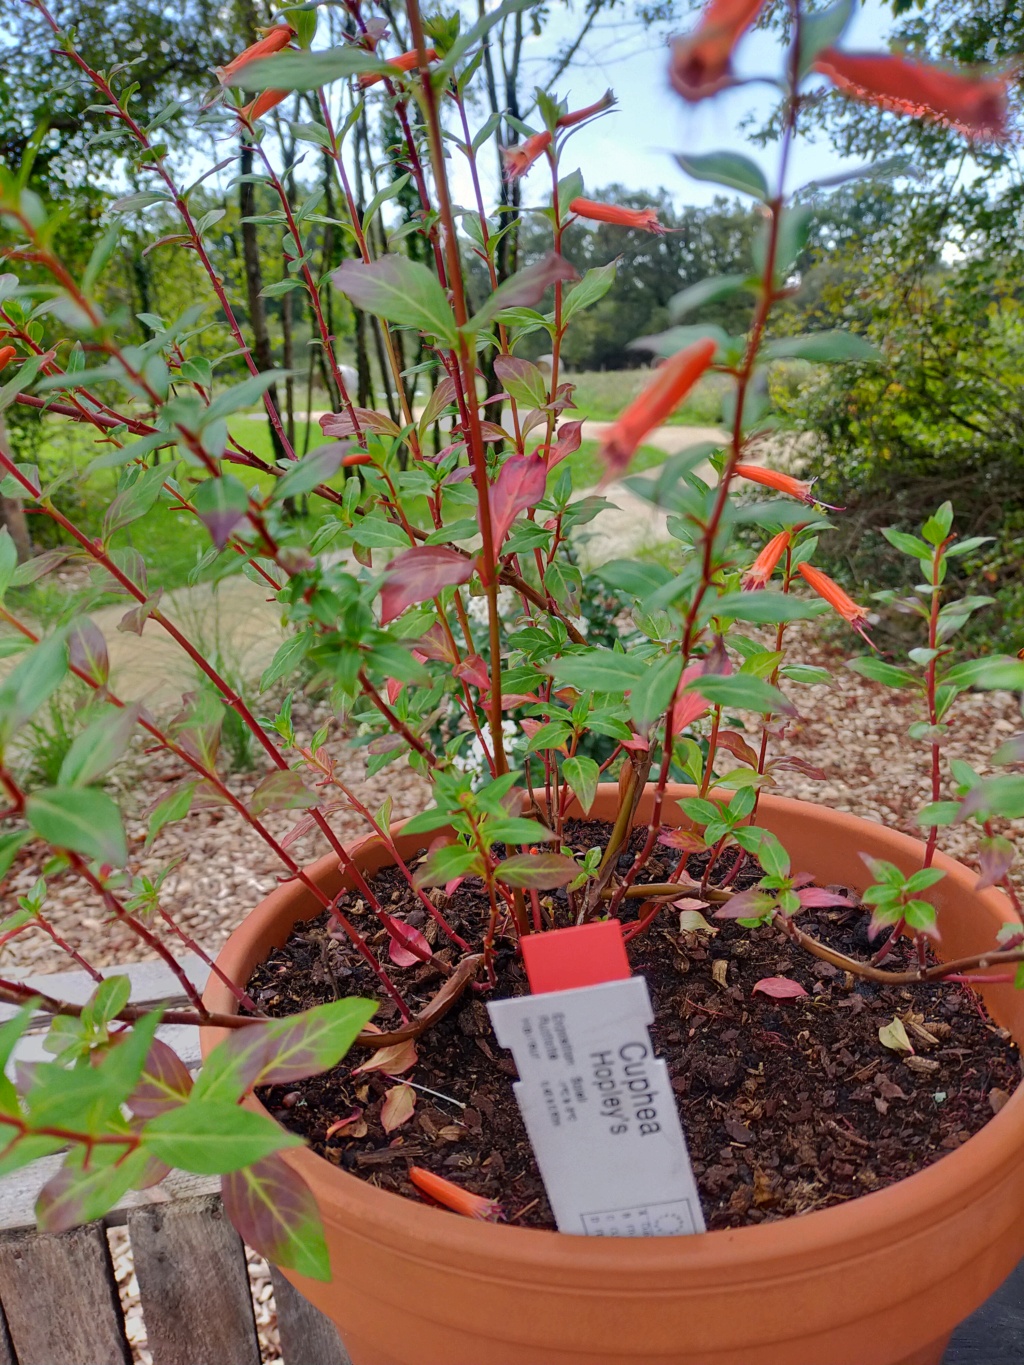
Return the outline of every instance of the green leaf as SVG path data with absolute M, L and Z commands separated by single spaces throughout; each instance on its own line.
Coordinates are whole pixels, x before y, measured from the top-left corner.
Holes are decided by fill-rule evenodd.
M 760 713 L 793 713 L 795 708 L 778 688 L 755 676 L 741 673 L 728 676 L 703 675 L 687 686 L 685 691 L 697 691 L 711 703 L 739 709 L 756 711 Z
M 221 1183 L 221 1193 L 226 1213 L 245 1243 L 276 1265 L 320 1281 L 328 1281 L 331 1276 L 330 1260 L 317 1203 L 307 1185 L 288 1163 L 275 1154 L 224 1176 Z
M 0 530 L 0 601 L 2 601 L 18 563 L 17 551 L 12 538 L 6 526 L 2 526 Z
M 414 879 L 417 887 L 443 885 L 455 878 L 471 874 L 477 875 L 484 869 L 480 853 L 476 849 L 460 844 L 450 844 L 437 849 L 417 868 Z
M 139 519 L 153 507 L 159 497 L 162 485 L 170 475 L 170 466 L 161 465 L 141 472 L 134 482 L 117 494 L 108 507 L 103 524 L 104 538 L 108 538 L 115 531 Z
M 456 339 L 455 319 L 445 293 L 436 277 L 427 266 L 403 256 L 388 253 L 368 264 L 352 260 L 345 261 L 331 276 L 333 285 L 357 307 L 395 323 L 428 333 L 453 346 Z
M 548 890 L 567 885 L 579 874 L 580 868 L 574 859 L 558 853 L 545 851 L 531 854 L 516 854 L 498 863 L 495 875 L 509 886 L 535 890 Z
M 630 716 L 641 733 L 646 733 L 654 723 L 667 709 L 677 688 L 682 672 L 682 657 L 678 652 L 660 660 L 652 667 L 634 684 L 629 697 Z
M 484 15 L 464 34 L 457 39 L 434 70 L 435 78 L 441 78 L 454 69 L 459 60 L 478 43 L 496 25 L 500 24 L 509 16 L 531 8 L 536 4 L 536 0 L 503 0 L 503 3 Z
M 500 819 L 489 819 L 486 826 L 488 839 L 493 843 L 499 841 L 508 844 L 534 844 L 551 840 L 555 837 L 551 831 L 537 821 L 516 817 L 509 817 Z
M 853 333 L 835 330 L 828 330 L 795 337 L 777 338 L 766 343 L 763 353 L 766 359 L 796 358 L 818 363 L 833 362 L 881 362 L 883 358 L 879 349 L 865 338 Z
M 563 301 L 562 318 L 564 326 L 577 313 L 592 306 L 607 294 L 615 282 L 617 264 L 614 260 L 605 265 L 588 269 L 578 284 L 574 286 Z
M 797 73 L 800 78 L 808 74 L 815 60 L 822 51 L 837 44 L 848 26 L 854 13 L 854 0 L 838 0 L 827 9 L 801 14 L 800 25 L 800 47 Z
M 411 177 L 410 172 L 400 176 L 394 181 L 380 189 L 373 197 L 363 216 L 362 223 L 362 230 L 364 235 L 368 232 L 371 222 L 382 205 L 391 199 L 397 197 L 409 182 Z
M 749 158 L 739 153 L 726 150 L 711 153 L 696 155 L 677 154 L 675 159 L 685 173 L 698 180 L 712 182 L 749 194 L 765 203 L 770 196 L 766 179 L 760 168 Z
M 99 984 L 84 1007 L 81 1018 L 84 1025 L 91 1030 L 105 1027 L 115 1018 L 128 1003 L 131 993 L 131 981 L 127 975 L 112 975 Z
M 187 1103 L 159 1114 L 143 1127 L 142 1136 L 146 1150 L 169 1165 L 198 1174 L 211 1175 L 227 1173 L 261 1160 L 279 1150 L 304 1145 L 301 1138 L 284 1130 L 265 1113 L 253 1112 L 230 1103 L 190 1099 Z
M 388 74 L 387 65 L 362 48 L 350 45 L 318 51 L 284 51 L 249 63 L 226 78 L 225 85 L 243 87 L 247 90 L 315 90 L 336 80 L 366 73 Z
M 141 704 L 136 703 L 122 708 L 111 707 L 89 724 L 74 740 L 64 759 L 59 772 L 58 785 L 65 787 L 84 787 L 95 781 L 114 766 L 127 750 L 142 709 Z
M 294 671 L 302 661 L 314 639 L 306 631 L 287 638 L 278 648 L 271 662 L 261 676 L 260 691 L 265 692 L 276 682 Z
M 325 483 L 336 474 L 344 457 L 352 448 L 350 444 L 340 442 L 316 448 L 291 466 L 278 480 L 271 494 L 272 501 L 277 502 L 307 494 L 319 485 Z
M 254 816 L 258 817 L 269 811 L 311 808 L 317 804 L 318 796 L 306 787 L 300 774 L 294 770 L 279 769 L 268 774 L 256 787 L 249 801 L 249 809 Z
M 941 869 L 933 868 L 923 868 L 911 875 L 905 882 L 905 891 L 911 894 L 915 894 L 937 884 L 946 875 Z
M 595 798 L 600 778 L 600 766 L 594 759 L 583 756 L 575 756 L 564 760 L 562 767 L 562 774 L 577 798 L 585 814 L 589 814 Z
M 569 685 L 581 691 L 586 691 L 622 693 L 635 685 L 645 673 L 646 665 L 631 655 L 603 648 L 595 648 L 586 654 L 565 656 L 545 668 L 560 683 Z
M 288 378 L 290 371 L 282 370 L 272 370 L 253 375 L 214 398 L 206 409 L 201 410 L 200 417 L 203 426 L 207 426 L 238 411 L 252 406 L 260 400 L 268 388 Z
M 974 686 L 987 690 L 1004 690 L 1017 691 L 1024 690 L 1024 661 L 1007 656 L 992 656 L 968 661 L 952 667 L 943 679 L 944 683 L 963 689 Z
M 624 592 L 641 600 L 672 580 L 672 573 L 659 563 L 624 559 L 614 559 L 604 563 L 593 570 L 594 575 L 607 586 L 617 591 Z
M 100 790 L 69 787 L 55 787 L 34 792 L 27 800 L 25 813 L 28 823 L 38 836 L 54 847 L 74 851 L 89 859 L 122 868 L 127 861 L 128 853 L 121 813 L 112 798 Z
M 932 550 L 927 544 L 916 536 L 899 531 L 893 528 L 881 528 L 883 535 L 889 543 L 902 552 L 912 556 L 922 561 L 930 561 L 932 557 Z
M 758 283 L 742 273 L 710 277 L 695 284 L 675 295 L 669 300 L 669 317 L 672 322 L 677 322 L 690 313 L 707 304 L 718 302 L 733 295 L 741 290 L 753 291 Z
M 818 604 L 785 594 L 767 590 L 728 593 L 711 601 L 710 608 L 714 616 L 760 623 L 777 623 L 812 618 L 819 613 Z
M 684 814 L 698 825 L 704 828 L 712 822 L 721 820 L 721 811 L 715 804 L 703 798 L 696 797 L 682 799 L 679 803 Z
M 848 661 L 846 666 L 859 675 L 887 686 L 898 687 L 921 687 L 921 679 L 908 671 L 870 656 L 861 656 Z
M 66 641 L 62 633 L 56 633 L 35 646 L 16 666 L 0 684 L 0 750 L 27 719 L 40 709 L 64 679 L 68 670 L 68 655 Z
M 12 865 L 20 849 L 31 837 L 29 831 L 16 831 L 0 835 L 0 882 L 4 878 Z
M 290 1083 L 329 1070 L 345 1056 L 360 1031 L 376 1011 L 377 1003 L 364 999 L 351 998 L 332 1002 L 283 1018 L 233 1031 L 227 1039 L 216 1046 L 205 1061 L 192 1093 L 193 1101 L 234 1103 L 258 1085 Z

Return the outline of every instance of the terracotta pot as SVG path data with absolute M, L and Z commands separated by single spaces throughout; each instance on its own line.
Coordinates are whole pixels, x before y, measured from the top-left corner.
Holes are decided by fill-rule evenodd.
M 314 1190 L 327 1230 L 335 1279 L 328 1286 L 289 1274 L 289 1279 L 338 1325 L 355 1365 L 787 1365 L 938 1365 L 952 1329 L 988 1298 L 1024 1254 L 1024 1086 L 980 1133 L 924 1171 L 881 1191 L 832 1208 L 783 1221 L 690 1237 L 613 1241 L 474 1222 L 375 1188 L 304 1149 L 286 1154 Z M 865 886 L 861 850 L 911 870 L 920 864 L 921 844 L 877 825 L 801 802 L 769 796 L 761 804 L 759 822 L 779 836 L 798 870 L 812 872 L 821 882 Z M 948 874 L 932 893 L 940 912 L 943 953 L 951 957 L 984 951 L 1012 912 L 1000 893 L 974 891 L 975 873 L 940 854 L 935 863 Z M 317 906 L 302 887 L 291 883 L 268 895 L 230 939 L 219 958 L 220 967 L 238 983 Z M 982 989 L 990 1011 L 1020 1041 L 1024 1040 L 1024 992 L 997 985 Z M 309 869 L 319 884 L 333 894 L 344 884 L 332 855 Z M 358 864 L 372 872 L 388 860 L 380 845 L 368 840 L 358 846 Z M 206 1003 L 220 1012 L 235 1008 L 230 993 L 212 977 Z M 599 792 L 593 816 L 613 819 L 618 798 L 613 786 Z M 420 836 L 397 839 L 403 856 L 422 844 Z M 681 822 L 677 806 L 669 802 L 665 819 Z M 218 1040 L 212 1031 L 203 1033 L 207 1049 Z M 649 818 L 650 791 L 639 817 Z

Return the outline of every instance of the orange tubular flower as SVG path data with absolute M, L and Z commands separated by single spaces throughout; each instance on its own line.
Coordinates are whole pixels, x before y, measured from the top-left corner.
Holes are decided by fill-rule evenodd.
M 265 36 L 247 48 L 224 67 L 219 69 L 217 74 L 222 84 L 228 77 L 253 61 L 267 57 L 282 50 L 290 43 L 297 31 L 286 23 L 265 31 Z
M 790 544 L 790 532 L 786 530 L 779 533 L 766 544 L 744 576 L 743 581 L 743 590 L 755 590 L 764 588 Z
M 737 464 L 733 472 L 740 477 L 770 488 L 798 499 L 812 505 L 815 500 L 812 495 L 810 483 L 778 471 L 748 464 Z
M 481 1221 L 498 1221 L 502 1216 L 499 1202 L 472 1193 L 444 1178 L 418 1166 L 410 1166 L 409 1177 L 414 1185 L 433 1200 L 462 1215 Z
M 16 349 L 12 346 L 6 345 L 0 348 L 0 372 L 4 369 L 10 361 L 14 359 L 17 354 Z
M 395 69 L 396 73 L 405 74 L 415 69 L 419 64 L 419 54 L 417 50 L 413 50 L 392 58 L 386 59 L 389 66 Z M 385 79 L 385 74 L 368 72 L 358 75 L 358 82 L 361 88 L 366 89 Z M 425 50 L 424 56 L 428 63 L 437 59 L 438 54 L 432 46 Z
M 895 113 L 936 120 L 956 128 L 970 137 L 1005 139 L 1007 135 L 1007 80 L 1003 78 L 980 79 L 947 71 L 937 66 L 911 61 L 899 54 L 849 53 L 827 48 L 815 61 L 814 70 L 827 77 L 844 94 Z
M 240 117 L 250 123 L 254 122 L 278 105 L 288 97 L 289 91 L 266 90 L 255 99 L 238 111 Z
M 506 177 L 510 180 L 516 179 L 524 175 L 552 144 L 552 135 L 548 130 L 531 136 L 522 143 L 502 149 Z
M 579 110 L 565 113 L 558 118 L 556 126 L 560 128 L 573 127 L 613 107 L 616 102 L 613 91 L 609 88 L 600 99 L 591 104 Z
M 821 597 L 845 620 L 867 639 L 863 629 L 866 624 L 866 611 L 852 600 L 844 590 L 827 575 L 820 570 L 806 563 L 801 563 L 798 567 L 798 571 L 811 588 Z
M 670 67 L 670 79 L 676 91 L 688 101 L 697 102 L 720 91 L 732 83 L 731 58 L 736 45 L 764 7 L 765 0 L 709 0 L 696 30 L 673 43 Z
M 631 228 L 645 230 L 661 235 L 666 231 L 658 220 L 656 211 L 653 207 L 640 210 L 631 209 L 615 205 L 609 205 L 581 197 L 571 201 L 569 207 L 570 211 L 580 217 L 593 221 L 603 222 Z
M 619 417 L 605 437 L 600 452 L 606 466 L 605 480 L 620 473 L 647 432 L 659 425 L 677 408 L 697 381 L 712 364 L 718 345 L 712 338 L 703 338 L 670 358 L 657 370 L 652 381 Z

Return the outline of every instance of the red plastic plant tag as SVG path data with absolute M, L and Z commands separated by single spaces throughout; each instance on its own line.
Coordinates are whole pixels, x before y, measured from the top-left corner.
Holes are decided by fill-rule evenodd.
M 620 922 L 614 919 L 537 934 L 528 935 L 522 939 L 522 955 L 533 995 L 582 988 L 610 981 L 627 979 L 631 974 Z

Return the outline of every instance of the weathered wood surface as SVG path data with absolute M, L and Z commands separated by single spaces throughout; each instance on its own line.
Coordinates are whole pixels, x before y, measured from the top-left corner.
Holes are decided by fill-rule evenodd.
M 224 1213 L 218 1197 L 206 1196 L 129 1211 L 128 1224 L 149 1349 L 155 1365 L 260 1365 L 260 1353 L 243 1244 Z
M 0 1231 L 36 1230 L 34 1206 L 40 1190 L 63 1164 L 64 1155 L 56 1154 L 41 1159 L 0 1179 Z M 165 1204 L 173 1200 L 217 1193 L 220 1186 L 219 1177 L 201 1176 L 173 1170 L 159 1185 L 144 1190 L 127 1192 L 103 1220 L 108 1226 L 124 1224 L 129 1210 L 154 1204 Z
M 286 1365 L 351 1365 L 351 1360 L 333 1324 L 288 1282 L 278 1269 L 272 1266 L 271 1273 L 277 1315 L 282 1357 Z
M 1021 1365 L 1024 1360 L 1024 1262 L 1022 1262 L 990 1299 L 956 1330 L 944 1358 L 943 1365 Z
M 62 1234 L 16 1233 L 0 1237 L 0 1295 L 18 1365 L 132 1365 L 106 1237 L 101 1225 L 95 1224 Z

